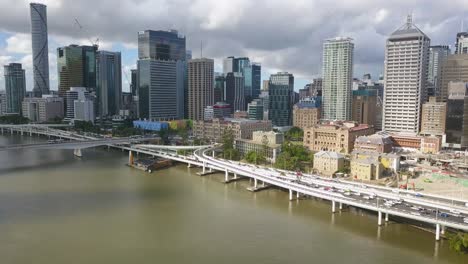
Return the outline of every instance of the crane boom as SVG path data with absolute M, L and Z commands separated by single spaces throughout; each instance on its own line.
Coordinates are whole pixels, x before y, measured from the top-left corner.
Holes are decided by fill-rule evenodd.
M 89 35 L 89 33 L 87 31 L 81 24 L 76 17 L 74 20 L 76 25 L 78 26 L 80 30 L 85 31 L 86 35 L 86 36 L 88 40 L 92 45 L 92 46 L 99 47 L 99 38 L 95 38 L 97 39 L 93 41 Z

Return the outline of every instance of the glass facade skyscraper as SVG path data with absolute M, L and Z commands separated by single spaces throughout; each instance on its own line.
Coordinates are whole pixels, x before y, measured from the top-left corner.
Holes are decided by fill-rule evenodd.
M 440 93 L 440 87 L 441 69 L 443 64 L 447 58 L 451 53 L 450 47 L 443 45 L 439 45 L 437 46 L 430 46 L 429 51 L 429 55 L 428 78 L 428 89 L 427 87 L 428 96 L 438 96 Z
M 257 63 L 252 63 L 251 68 L 252 66 L 252 98 L 258 98 L 260 94 L 261 86 L 261 64 Z
M 26 91 L 25 76 L 25 71 L 20 63 L 12 63 L 4 66 L 4 73 L 6 93 L 6 113 L 14 113 L 21 114 L 22 102 L 25 96 Z
M 140 118 L 147 118 L 155 120 L 165 120 L 182 119 L 184 116 L 184 105 L 185 61 L 169 61 L 148 59 L 138 60 L 139 107 Z
M 32 48 L 33 63 L 34 85 L 33 90 L 36 95 L 49 94 L 49 70 L 48 47 L 47 13 L 47 8 L 45 5 L 37 3 L 30 3 L 31 28 Z
M 269 106 L 268 112 L 269 118 L 274 126 L 292 126 L 292 109 L 294 102 L 294 77 L 292 74 L 285 72 L 278 72 L 280 73 L 270 75 L 270 78 L 268 94 Z
M 97 46 L 85 46 L 71 45 L 64 47 L 59 47 L 57 50 L 57 64 L 59 92 L 60 97 L 64 97 L 66 92 L 72 87 L 85 87 L 89 89 L 96 89 L 96 58 Z
M 146 59 L 169 60 L 181 60 L 185 61 L 187 56 L 186 49 L 186 40 L 184 36 L 180 36 L 176 30 L 165 31 L 161 30 L 156 31 L 152 30 L 146 30 L 138 32 L 138 55 L 139 59 Z
M 99 116 L 118 115 L 122 105 L 122 89 L 121 66 L 121 52 L 98 51 L 97 56 L 97 94 L 99 105 Z

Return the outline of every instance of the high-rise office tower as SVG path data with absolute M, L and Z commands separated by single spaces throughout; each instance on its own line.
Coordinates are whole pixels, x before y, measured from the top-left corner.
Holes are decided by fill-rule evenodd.
M 419 29 L 413 24 L 411 16 L 408 16 L 406 24 L 391 34 L 387 40 L 385 58 L 385 82 L 382 129 L 389 132 L 403 132 L 418 133 L 420 126 L 421 105 L 425 100 L 427 92 L 426 87 L 429 58 L 429 53 L 430 39 Z
M 7 113 L 6 110 L 6 106 L 7 102 L 6 97 L 6 91 L 0 91 L 0 116 L 1 116 Z
M 457 148 L 468 148 L 468 118 L 466 118 L 468 115 L 468 83 L 461 81 L 452 81 L 448 83 L 447 102 L 447 109 L 445 130 L 446 134 L 446 142 Z
M 225 93 L 226 102 L 231 105 L 233 112 L 240 111 L 246 111 L 245 99 L 244 78 L 241 73 L 235 72 L 229 72 L 226 76 L 226 95 Z
M 352 91 L 353 96 L 352 101 L 352 120 L 357 122 L 360 124 L 367 124 L 371 126 L 375 126 L 377 110 L 377 91 L 374 89 L 366 89 L 362 90 L 358 90 Z
M 215 103 L 220 102 L 222 102 L 226 100 L 225 97 L 225 77 L 221 75 L 222 76 L 217 76 L 215 77 L 214 96 L 214 101 Z
M 437 102 L 435 97 L 429 97 L 429 101 L 424 103 L 422 107 L 421 125 L 421 129 L 420 134 L 441 136 L 445 134 L 446 123 L 447 103 L 445 102 Z
M 455 48 L 455 54 L 467 54 L 468 52 L 468 32 L 460 32 L 458 33 L 457 34 Z
M 258 120 L 263 120 L 264 114 L 263 103 L 261 99 L 254 99 L 252 102 L 248 103 L 248 115 L 249 119 Z
M 187 56 L 186 47 L 186 40 L 185 36 L 179 35 L 177 30 L 164 31 L 164 30 L 147 30 L 138 32 L 138 55 L 139 59 L 173 60 L 178 60 L 185 61 Z
M 97 96 L 99 108 L 98 112 L 100 116 L 118 115 L 122 105 L 122 85 L 121 54 L 120 52 L 98 51 L 96 59 L 97 69 Z
M 214 104 L 214 65 L 214 60 L 205 58 L 198 59 L 193 59 L 188 61 L 188 99 L 187 97 L 188 105 L 188 118 L 194 120 L 203 120 L 205 108 Z
M 135 96 L 137 95 L 137 86 L 138 88 L 137 79 L 137 75 L 138 77 L 137 70 L 135 69 L 131 69 L 131 78 L 130 91 L 134 97 Z
M 259 63 L 252 63 L 251 68 L 252 66 L 252 98 L 256 99 L 257 98 L 259 97 L 261 88 L 261 64 Z
M 315 78 L 312 83 L 310 87 L 310 91 L 309 92 L 310 96 L 314 97 L 318 96 L 322 96 L 323 80 L 322 78 Z
M 149 118 L 155 120 L 165 120 L 182 119 L 184 115 L 184 89 L 185 61 L 161 60 L 144 59 L 138 60 L 139 86 L 139 110 L 140 118 Z
M 353 57 L 354 45 L 351 38 L 345 38 L 340 37 L 326 40 L 323 46 L 323 83 L 322 96 L 323 94 L 322 115 L 323 119 L 330 120 L 349 120 L 351 117 L 351 101 L 352 97 L 351 93 L 352 87 L 353 63 Z
M 58 89 L 59 96 L 64 97 L 66 92 L 72 87 L 85 87 L 91 90 L 95 89 L 97 85 L 96 80 L 96 62 L 97 46 L 88 46 L 70 45 L 65 47 L 59 47 L 57 50 L 57 61 L 58 81 L 59 91 Z
M 47 13 L 47 9 L 46 5 L 35 3 L 30 3 L 31 28 L 33 65 L 34 85 L 33 90 L 37 97 L 43 94 L 49 94 L 49 70 L 48 47 Z
M 448 96 L 449 92 L 449 86 L 450 82 L 468 82 L 468 54 L 455 54 L 447 57 L 447 58 L 442 65 L 441 70 L 440 84 L 441 88 L 441 92 L 438 97 L 438 101 L 442 101 L 443 102 L 447 101 Z
M 186 60 L 189 56 L 186 50 L 186 38 L 178 33 L 176 30 L 165 31 L 146 30 L 138 32 L 138 76 L 137 80 L 138 90 L 138 108 L 140 117 L 161 120 L 182 119 L 187 111 L 186 96 L 188 92 L 187 67 Z
M 230 72 L 237 72 L 237 70 L 235 66 L 235 58 L 232 56 L 223 59 L 223 73 L 225 76 Z
M 442 65 L 446 59 L 451 53 L 449 46 L 443 45 L 439 45 L 437 46 L 430 46 L 429 51 L 428 79 L 428 86 L 427 90 L 428 92 L 428 96 L 437 96 L 440 92 L 440 77 L 441 69 Z
M 292 115 L 294 100 L 294 75 L 286 72 L 278 72 L 280 73 L 270 75 L 269 89 L 268 92 L 269 103 L 268 112 L 269 118 L 274 126 L 292 126 Z
M 26 90 L 25 71 L 20 63 L 12 63 L 4 66 L 4 72 L 6 95 L 6 113 L 14 113 L 21 114 L 22 108 L 22 101 L 25 96 Z

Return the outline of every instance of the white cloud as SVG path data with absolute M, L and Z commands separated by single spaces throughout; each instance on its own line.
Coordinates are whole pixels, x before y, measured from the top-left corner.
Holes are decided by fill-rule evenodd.
M 31 34 L 17 33 L 7 38 L 6 41 L 7 46 L 6 47 L 6 51 L 10 53 L 15 53 L 24 54 L 31 53 L 32 49 L 31 44 Z

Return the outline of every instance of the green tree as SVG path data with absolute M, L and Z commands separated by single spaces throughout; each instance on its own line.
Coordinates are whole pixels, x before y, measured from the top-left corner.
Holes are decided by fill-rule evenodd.
M 257 165 L 265 162 L 265 157 L 262 153 L 258 153 L 258 152 L 251 150 L 253 151 L 249 151 L 245 156 L 246 161 L 250 163 L 256 164 Z
M 297 157 L 294 157 L 290 155 L 291 154 L 287 152 L 283 152 L 279 154 L 274 165 L 277 168 L 287 170 L 293 170 L 300 169 L 300 163 Z
M 285 136 L 287 140 L 297 141 L 301 141 L 303 137 L 304 133 L 302 129 L 298 127 L 293 127 L 285 133 Z
M 7 115 L 5 116 L 0 116 L 0 124 L 25 124 L 29 123 L 30 120 L 20 115 Z
M 468 254 L 468 233 L 465 233 L 459 232 L 457 233 L 449 233 L 448 235 L 449 243 L 449 247 L 453 250 L 460 253 L 464 254 Z
M 162 142 L 164 143 L 162 144 L 168 145 L 170 143 L 169 138 L 169 130 L 167 129 L 160 129 L 158 132 L 159 137 L 160 137 Z

